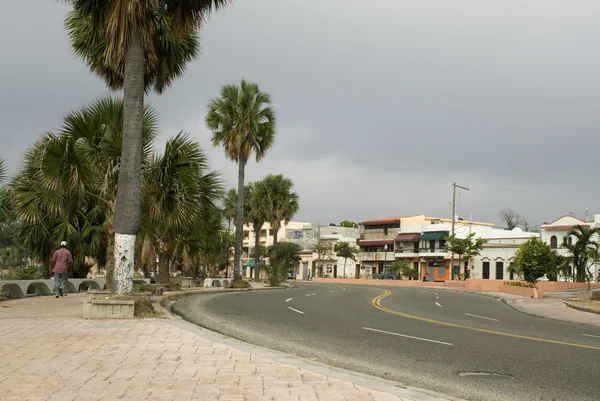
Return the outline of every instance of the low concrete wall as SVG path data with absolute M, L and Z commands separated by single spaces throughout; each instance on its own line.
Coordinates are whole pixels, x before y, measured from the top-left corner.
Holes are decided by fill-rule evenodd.
M 83 303 L 83 319 L 131 319 L 134 317 L 135 301 L 117 300 L 104 300 L 95 299 Z
M 12 280 L 0 281 L 0 290 L 5 289 L 10 294 L 11 298 L 21 298 L 27 295 L 29 289 L 33 289 L 36 295 L 49 295 L 54 293 L 55 285 L 55 279 L 40 279 L 38 280 Z M 79 292 L 82 288 L 86 286 L 93 289 L 103 289 L 106 280 L 102 278 L 90 279 L 84 279 L 74 278 L 67 281 L 67 293 L 74 293 Z
M 428 282 L 426 282 L 415 280 L 388 280 L 366 279 L 327 278 L 313 278 L 312 281 L 316 282 L 336 284 L 361 285 L 399 286 L 409 287 L 437 287 L 460 288 L 465 288 L 466 285 L 465 281 Z
M 518 295 L 522 295 L 513 292 L 515 288 L 526 288 L 528 287 L 506 286 L 503 283 L 510 280 L 497 280 L 475 279 L 466 279 L 466 288 L 472 290 L 488 292 L 503 292 Z M 537 282 L 538 296 L 539 298 L 543 298 L 544 292 L 550 292 L 574 289 L 586 289 L 588 285 L 587 283 L 557 282 L 547 281 Z M 600 288 L 600 284 L 591 284 L 592 288 Z M 524 281 L 519 281 L 525 284 L 528 284 Z
M 231 279 L 225 278 L 206 278 L 204 281 L 204 287 L 225 287 L 229 285 L 231 281 Z
M 500 288 L 500 292 L 532 298 L 536 296 L 534 289 L 534 288 L 515 286 L 503 286 Z M 538 292 L 538 298 L 539 296 L 539 290 Z

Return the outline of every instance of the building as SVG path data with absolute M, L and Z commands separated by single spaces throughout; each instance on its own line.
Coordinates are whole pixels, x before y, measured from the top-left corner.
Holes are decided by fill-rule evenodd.
M 360 258 L 362 274 L 381 274 L 389 264 L 396 260 L 407 262 L 419 272 L 419 277 L 423 277 L 427 271 L 431 280 L 442 281 L 460 278 L 466 275 L 473 278 L 499 279 L 510 279 L 510 262 L 521 244 L 531 237 L 539 234 L 523 232 L 520 228 L 510 231 L 494 228 L 493 223 L 466 221 L 459 218 L 455 221 L 454 234 L 459 238 L 465 238 L 473 232 L 477 238 L 484 238 L 488 240 L 480 255 L 470 260 L 460 260 L 455 254 L 453 267 L 449 268 L 453 257 L 447 249 L 446 239 L 452 232 L 452 220 L 420 215 L 364 221 L 360 223 Z
M 567 249 L 564 244 L 572 245 L 577 238 L 567 234 L 578 225 L 589 228 L 600 228 L 600 215 L 594 215 L 594 221 L 583 220 L 572 215 L 567 215 L 559 218 L 549 223 L 542 224 L 541 229 L 541 239 L 559 254 L 563 256 L 569 256 Z M 600 276 L 600 264 L 596 264 L 593 269 L 593 281 L 597 283 Z M 567 265 L 567 277 L 561 277 L 561 279 L 566 280 L 573 274 L 572 265 Z M 596 235 L 596 240 L 599 240 Z
M 319 256 L 313 250 L 319 239 L 334 246 L 338 242 L 347 242 L 352 245 L 356 245 L 359 234 L 359 228 L 350 228 L 331 225 L 327 226 L 319 226 L 306 222 L 289 221 L 286 225 L 283 221 L 277 236 L 278 242 L 290 242 L 298 244 L 302 249 L 300 253 L 301 260 L 297 272 L 298 279 L 307 279 L 309 275 L 315 275 L 321 277 L 340 277 L 345 276 L 354 277 L 356 263 L 350 260 L 346 261 L 346 273 L 343 269 L 344 260 L 337 257 L 334 253 L 327 255 L 318 262 Z M 250 257 L 254 254 L 255 234 L 252 225 L 244 225 L 244 230 L 242 260 L 246 277 L 254 277 L 254 260 Z M 264 223 L 259 234 L 260 245 L 268 249 L 274 244 L 274 233 L 270 223 Z

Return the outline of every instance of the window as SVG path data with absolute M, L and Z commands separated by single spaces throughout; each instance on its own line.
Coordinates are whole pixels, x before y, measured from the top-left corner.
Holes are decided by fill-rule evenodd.
M 554 234 L 550 239 L 550 246 L 552 249 L 556 249 L 558 245 L 557 242 L 557 238 Z
M 435 250 L 435 240 L 430 240 L 429 243 L 429 247 L 431 252 L 434 252 Z
M 510 270 L 509 275 L 509 280 L 514 280 L 514 270 L 512 269 L 508 269 Z M 509 262 L 509 267 L 513 266 L 512 265 L 512 261 L 510 264 Z
M 439 243 L 440 249 L 444 249 L 445 247 L 445 245 L 446 241 L 444 240 L 440 240 Z
M 260 237 L 263 238 L 267 236 L 267 230 L 260 230 Z
M 482 271 L 482 278 L 485 279 L 489 279 L 490 262 L 485 261 L 483 262 Z
M 243 233 L 244 239 L 248 239 L 249 237 L 249 231 L 244 231 Z
M 273 229 L 269 229 L 269 234 L 270 236 L 274 236 L 275 233 Z
M 504 262 L 496 262 L 496 277 L 494 277 L 498 280 L 503 280 L 504 276 Z
M 417 272 L 419 268 L 419 262 L 413 262 L 413 267 Z
M 386 225 L 384 228 L 384 235 L 388 235 L 388 228 Z

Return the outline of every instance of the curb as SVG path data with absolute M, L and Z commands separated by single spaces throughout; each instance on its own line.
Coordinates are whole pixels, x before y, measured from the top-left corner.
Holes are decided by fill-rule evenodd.
M 185 315 L 172 310 L 172 304 L 165 309 L 171 316 L 168 323 L 179 328 L 195 334 L 203 338 L 224 344 L 229 347 L 241 350 L 257 356 L 266 358 L 274 362 L 289 365 L 328 377 L 339 379 L 385 393 L 395 395 L 401 398 L 407 397 L 415 401 L 464 401 L 463 399 L 429 390 L 409 386 L 382 378 L 329 365 L 251 343 L 235 338 L 192 322 Z M 225 291 L 215 291 L 212 295 L 217 295 Z M 227 291 L 231 292 L 241 292 L 239 291 Z
M 569 301 L 565 301 L 563 300 L 562 302 L 569 307 L 573 309 L 575 309 L 581 311 L 600 315 L 600 310 L 586 307 L 582 306 L 580 306 Z

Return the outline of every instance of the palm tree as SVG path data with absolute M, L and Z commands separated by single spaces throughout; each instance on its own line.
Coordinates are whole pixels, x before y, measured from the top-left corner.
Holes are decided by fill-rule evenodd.
M 358 254 L 358 250 L 356 247 L 350 246 L 348 242 L 339 242 L 334 245 L 334 250 L 337 256 L 344 258 L 343 277 L 346 278 L 346 265 L 347 259 L 351 259 L 352 261 L 356 261 L 356 255 Z
M 238 196 L 237 200 L 234 261 L 234 281 L 242 279 L 241 263 L 243 236 L 243 218 L 238 218 L 244 215 L 244 192 L 245 170 L 246 164 L 254 152 L 257 163 L 264 157 L 266 152 L 273 144 L 275 136 L 275 113 L 270 104 L 272 99 L 269 94 L 260 91 L 257 85 L 242 80 L 241 85 L 227 85 L 222 88 L 220 98 L 213 99 L 210 103 L 206 121 L 208 128 L 213 131 L 212 141 L 215 146 L 223 145 L 226 156 L 238 164 Z
M 208 166 L 207 158 L 198 144 L 193 142 L 184 132 L 168 140 L 163 155 L 155 155 L 144 177 L 144 196 L 145 234 L 152 242 L 159 262 L 158 282 L 169 283 L 169 265 L 177 245 L 177 240 L 183 236 L 189 236 L 191 232 L 202 230 L 204 224 L 218 213 L 218 194 L 222 189 L 217 172 L 207 172 Z
M 235 221 L 236 215 L 237 192 L 235 188 L 231 188 L 226 194 L 223 201 L 223 216 L 228 222 L 228 229 L 231 230 L 231 221 Z
M 112 226 L 120 159 L 123 129 L 124 109 L 123 100 L 112 97 L 103 97 L 67 115 L 57 135 L 49 133 L 34 145 L 26 155 L 25 166 L 15 181 L 19 216 L 25 219 L 20 231 L 21 237 L 35 248 L 43 245 L 44 250 L 38 249 L 37 255 L 46 260 L 47 254 L 59 243 L 45 244 L 50 238 L 50 233 L 59 229 L 59 225 L 69 221 L 75 225 L 74 214 L 84 206 L 86 218 L 83 223 L 95 223 L 86 230 L 93 236 L 95 255 L 91 255 L 98 261 L 100 266 L 105 265 L 107 272 L 107 286 L 111 287 L 114 261 Z M 157 132 L 157 117 L 152 109 L 145 107 L 143 117 L 143 163 L 147 163 L 151 144 Z M 36 227 L 39 222 L 46 224 L 46 228 Z M 68 246 L 76 245 L 77 241 L 72 240 Z M 63 231 L 69 226 L 62 226 Z
M 112 89 L 124 89 L 124 116 L 121 166 L 120 170 L 114 214 L 116 274 L 116 292 L 120 294 L 132 292 L 133 286 L 133 275 L 135 259 L 135 237 L 141 225 L 142 183 L 141 163 L 142 159 L 142 120 L 145 91 L 153 88 L 160 94 L 178 77 L 183 74 L 186 63 L 196 57 L 199 47 L 199 40 L 197 32 L 209 12 L 227 4 L 229 0 L 175 0 L 132 2 L 123 0 L 90 1 L 84 0 L 67 0 L 73 7 L 65 22 L 75 52 L 84 59 L 92 71 L 104 79 Z
M 11 192 L 9 188 L 2 185 L 7 177 L 7 172 L 6 165 L 4 159 L 0 158 L 0 229 L 4 228 L 8 223 L 10 219 L 11 215 L 12 208 L 11 203 Z
M 255 275 L 255 279 L 260 277 L 259 272 L 261 259 L 260 250 L 260 233 L 263 226 L 267 219 L 268 205 L 266 201 L 266 188 L 265 183 L 261 181 L 251 182 L 246 186 L 245 191 L 246 191 L 245 198 L 246 203 L 244 209 L 245 215 L 244 222 L 252 224 L 255 235 L 254 253 Z
M 268 198 L 269 209 L 268 214 L 270 223 L 274 233 L 274 246 L 278 241 L 278 234 L 282 221 L 287 224 L 290 220 L 297 212 L 299 208 L 298 195 L 292 191 L 293 187 L 293 181 L 280 175 L 268 175 L 264 180 Z
M 591 256 L 600 249 L 600 244 L 596 239 L 596 235 L 600 233 L 600 229 L 577 225 L 567 233 L 567 235 L 563 240 L 562 246 L 567 249 L 569 259 L 573 262 L 573 266 L 576 273 L 576 280 L 579 282 L 585 282 L 586 280 L 588 265 L 594 258 Z M 567 240 L 572 237 L 575 237 L 575 241 Z

